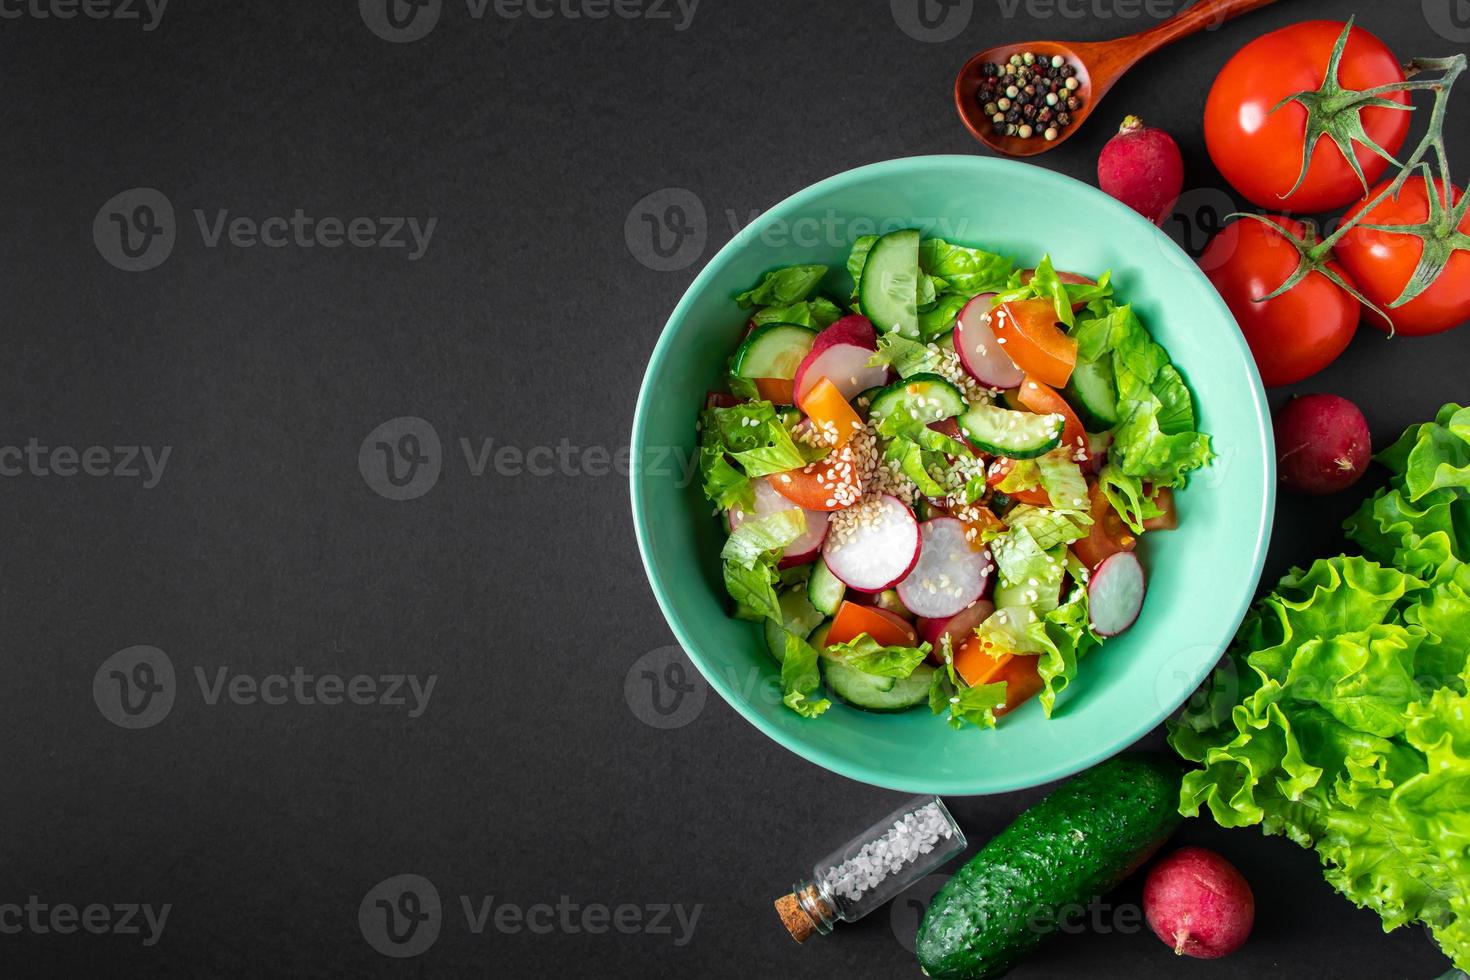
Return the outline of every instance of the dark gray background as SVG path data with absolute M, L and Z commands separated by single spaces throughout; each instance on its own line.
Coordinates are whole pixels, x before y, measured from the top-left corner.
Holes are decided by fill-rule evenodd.
M 173 0 L 155 31 L 124 21 L 0 19 L 0 170 L 6 234 L 0 235 L 0 445 L 173 447 L 156 489 L 125 478 L 28 476 L 0 480 L 6 547 L 0 567 L 5 681 L 0 687 L 0 902 L 173 904 L 161 942 L 143 949 L 137 936 L 0 935 L 0 971 L 9 976 L 153 975 L 916 976 L 886 912 L 798 949 L 783 933 L 769 904 L 815 858 L 900 800 L 822 771 L 768 741 L 713 695 L 687 726 L 661 731 L 642 722 L 623 692 L 635 660 L 672 642 L 641 573 L 622 476 L 470 476 L 457 442 L 623 447 L 642 370 L 665 318 L 695 273 L 748 215 L 831 173 L 895 156 L 979 151 L 953 114 L 949 84 L 967 55 L 990 42 L 1032 37 L 1103 38 L 1148 27 L 1156 18 L 1124 0 L 1055 7 L 979 0 L 969 27 L 947 43 L 909 37 L 885 0 L 703 0 L 686 31 L 670 20 L 470 19 L 463 1 L 446 0 L 437 29 L 417 43 L 389 44 L 368 30 L 354 1 L 232 3 Z M 1179 963 L 1152 935 L 1097 931 L 1052 943 L 1016 977 L 1437 976 L 1447 965 L 1417 926 L 1391 934 L 1328 889 L 1311 854 L 1281 840 L 1193 821 L 1178 836 L 1227 853 L 1253 882 L 1260 908 L 1252 941 L 1228 961 Z M 1117 116 L 1138 111 L 1179 138 L 1193 189 L 1172 232 L 1195 237 L 1224 188 L 1204 153 L 1199 120 L 1208 83 L 1229 54 L 1257 33 L 1298 20 L 1353 12 L 1404 57 L 1464 49 L 1446 0 L 1287 1 L 1158 55 L 1117 87 L 1092 125 L 1041 163 L 1086 180 Z M 1301 387 L 1357 398 L 1381 442 L 1464 391 L 1468 333 L 1390 342 L 1366 329 L 1341 361 Z M 429 252 L 411 263 L 401 250 L 204 247 L 190 212 L 437 217 Z M 439 683 L 422 718 L 393 707 L 205 704 L 191 671 L 226 666 L 240 672 L 435 673 Z M 677 948 L 669 935 L 469 934 L 456 896 L 491 894 L 501 903 L 703 904 L 692 942 Z M 431 878 L 448 906 L 439 940 L 418 959 L 394 962 L 373 951 L 357 928 L 357 904 L 379 880 L 404 872 Z M 94 672 L 114 652 L 140 643 L 164 649 L 181 675 L 177 704 L 157 727 L 127 732 L 106 721 L 90 695 Z M 398 503 L 375 494 L 357 468 L 358 447 L 376 425 L 402 415 L 428 419 L 444 444 L 444 474 L 425 497 Z M 135 186 L 160 189 L 178 212 L 178 244 L 157 270 L 127 275 L 99 256 L 91 226 L 104 201 Z M 674 272 L 648 269 L 624 229 L 641 198 L 669 187 L 692 190 L 708 213 L 706 245 Z M 1342 546 L 1338 525 L 1362 491 L 1323 502 L 1282 499 L 1267 577 Z M 974 842 L 984 841 L 1041 793 L 949 801 Z M 1470 159 L 1465 126 L 1455 124 L 1451 153 Z

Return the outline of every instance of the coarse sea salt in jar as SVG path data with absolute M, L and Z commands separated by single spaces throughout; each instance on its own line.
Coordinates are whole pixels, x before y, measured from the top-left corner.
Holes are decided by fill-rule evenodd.
M 963 850 L 967 840 L 942 801 L 936 796 L 916 797 L 814 865 L 811 879 L 795 883 L 791 892 L 774 902 L 784 925 L 799 943 L 814 933 L 827 934 L 837 921 L 853 922 L 874 911 Z

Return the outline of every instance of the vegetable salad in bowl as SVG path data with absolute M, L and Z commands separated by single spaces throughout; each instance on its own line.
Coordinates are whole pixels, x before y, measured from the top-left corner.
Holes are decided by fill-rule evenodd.
M 719 557 L 734 616 L 762 623 L 767 649 L 779 664 L 784 705 L 805 717 L 818 717 L 837 700 L 866 711 L 897 713 L 926 704 L 956 727 L 989 726 L 1034 696 L 1048 717 L 1087 652 L 1132 626 L 1143 605 L 1147 577 L 1136 547 L 1145 533 L 1177 526 L 1173 495 L 1211 456 L 1209 437 L 1197 431 L 1194 401 L 1187 384 L 1129 306 L 1117 301 L 1107 273 L 1095 280 L 1055 270 L 1048 258 L 1023 271 L 1005 257 L 903 229 L 856 240 L 847 264 L 854 293 L 840 299 L 821 293 L 826 265 L 796 265 L 771 271 L 734 301 L 749 314 L 749 330 L 729 362 L 728 391 L 711 392 L 699 420 L 701 485 L 729 532 Z

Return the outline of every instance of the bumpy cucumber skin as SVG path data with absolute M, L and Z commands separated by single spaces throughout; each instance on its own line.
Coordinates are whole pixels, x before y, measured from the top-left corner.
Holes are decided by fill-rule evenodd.
M 1177 810 L 1182 771 L 1176 761 L 1164 755 L 1131 753 L 1116 757 L 1069 780 L 1002 831 L 943 886 L 930 905 L 920 927 L 916 949 L 923 971 L 934 980 L 985 980 L 1002 976 L 1057 929 L 1059 915 L 1071 904 L 1083 905 L 1106 893 L 1146 862 L 1182 822 Z

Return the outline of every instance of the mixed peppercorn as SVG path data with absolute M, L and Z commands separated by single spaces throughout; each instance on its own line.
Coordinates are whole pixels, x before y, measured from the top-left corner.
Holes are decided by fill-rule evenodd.
M 984 63 L 977 97 L 991 121 L 992 130 L 997 136 L 1040 137 L 1049 141 L 1057 139 L 1083 105 L 1076 68 L 1060 55 L 1049 57 L 1029 51 L 1012 56 L 1006 63 Z

